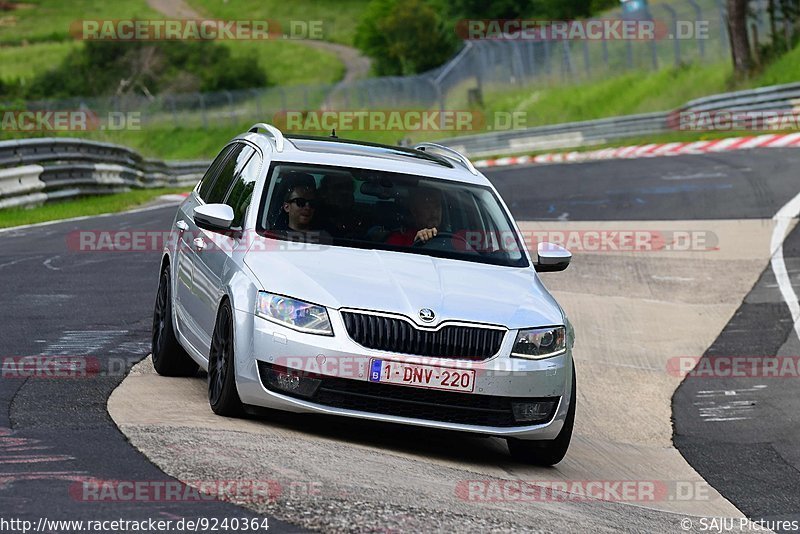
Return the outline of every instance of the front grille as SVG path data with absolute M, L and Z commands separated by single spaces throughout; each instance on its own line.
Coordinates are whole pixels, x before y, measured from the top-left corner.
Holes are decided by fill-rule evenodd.
M 285 368 L 277 367 L 259 360 L 258 365 L 262 383 L 269 390 L 325 406 L 402 417 L 469 425 L 503 427 L 525 426 L 549 422 L 555 414 L 559 397 L 506 397 L 434 390 L 318 375 L 313 375 L 322 382 L 311 397 L 298 395 L 271 387 L 267 379 L 267 374 L 272 368 L 286 372 Z M 544 422 L 537 423 L 515 421 L 512 409 L 512 402 L 537 402 L 554 401 L 552 411 Z
M 505 334 L 505 330 L 477 327 L 449 325 L 435 331 L 418 329 L 403 319 L 353 312 L 341 312 L 348 333 L 354 341 L 367 348 L 391 352 L 435 357 L 472 360 L 483 360 L 495 355 L 499 350 Z

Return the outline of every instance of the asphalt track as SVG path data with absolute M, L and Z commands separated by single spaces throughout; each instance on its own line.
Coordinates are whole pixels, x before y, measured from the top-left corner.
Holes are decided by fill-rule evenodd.
M 510 201 L 517 211 L 529 216 L 546 208 L 556 219 L 624 220 L 717 219 L 769 218 L 800 192 L 800 152 L 792 150 L 759 150 L 698 157 L 659 158 L 630 162 L 612 161 L 583 165 L 557 165 L 538 168 L 535 177 L 526 177 L 522 169 L 514 169 L 495 182 L 506 199 L 523 188 L 526 180 L 542 195 L 532 202 Z M 674 444 L 704 478 L 751 519 L 800 521 L 800 380 L 790 378 L 688 376 L 677 390 L 673 400 Z M 741 357 L 798 356 L 800 348 L 789 309 L 781 297 L 773 270 L 767 265 L 737 311 L 702 357 Z M 796 229 L 786 237 L 782 248 L 795 293 L 800 285 L 800 232 Z M 557 193 L 559 185 L 569 191 L 565 196 Z M 702 409 L 712 399 L 713 409 Z
M 749 517 L 777 520 L 800 521 L 800 435 L 800 380 L 790 371 L 784 377 L 727 377 L 724 370 L 719 377 L 706 372 L 688 376 L 674 396 L 675 445 L 705 478 Z M 761 360 L 770 356 L 798 357 L 800 348 L 789 310 L 781 298 L 773 271 L 767 268 L 731 320 L 704 354 L 704 358 L 753 358 Z M 796 228 L 785 240 L 783 249 L 788 271 L 796 290 L 800 283 L 800 232 Z
M 612 160 L 577 164 L 543 165 L 500 168 L 486 171 L 519 220 L 623 221 L 628 220 L 688 220 L 770 218 L 800 190 L 800 151 L 793 149 L 761 149 L 695 156 L 682 156 L 627 160 Z
M 79 489 L 80 481 L 90 479 L 105 481 L 174 481 L 128 444 L 106 412 L 106 400 L 131 365 L 148 354 L 153 297 L 157 284 L 154 255 L 125 252 L 97 254 L 69 252 L 65 238 L 69 231 L 94 228 L 160 230 L 167 226 L 172 208 L 76 221 L 0 233 L 0 300 L 3 304 L 0 325 L 3 359 L 35 355 L 86 357 L 99 364 L 98 372 L 86 378 L 18 378 L 7 372 L 0 381 L 0 507 L 3 517 L 37 521 L 41 518 L 70 520 L 131 519 L 178 519 L 182 517 L 257 517 L 241 507 L 215 500 L 194 502 L 99 500 Z M 277 531 L 298 531 L 273 519 L 269 527 Z
M 4 515 L 28 519 L 55 518 L 241 517 L 253 514 L 246 509 L 218 501 L 195 503 L 145 502 L 84 502 L 75 498 L 74 481 L 89 477 L 106 480 L 167 480 L 171 479 L 128 443 L 106 412 L 106 401 L 129 367 L 146 356 L 158 260 L 157 253 L 78 253 L 67 249 L 65 236 L 75 230 L 162 230 L 168 226 L 175 207 L 61 223 L 0 233 L 0 298 L 3 303 L 0 335 L 3 357 L 45 354 L 96 357 L 103 371 L 89 378 L 63 379 L 3 378 L 0 382 L 0 400 L 6 407 L 0 414 L 1 509 Z M 767 219 L 800 191 L 798 176 L 800 150 L 774 149 L 710 155 L 511 168 L 487 172 L 520 221 L 659 221 Z M 758 392 L 756 416 L 729 424 L 715 424 L 701 419 L 691 397 L 708 386 L 688 379 L 675 396 L 675 445 L 701 475 L 750 518 L 797 516 L 798 475 L 796 381 L 784 380 Z M 798 344 L 791 331 L 791 320 L 764 262 L 764 275 L 709 350 L 721 354 L 797 354 Z M 583 509 L 596 512 L 604 529 L 626 528 L 624 511 L 606 505 Z M 645 511 L 631 530 L 652 528 L 660 524 L 676 530 L 676 521 Z M 785 251 L 792 274 L 800 266 L 796 231 L 787 240 Z M 442 442 L 437 435 L 413 432 L 404 440 Z M 398 437 L 387 431 L 368 443 L 377 447 Z M 273 519 L 269 525 L 275 530 L 297 531 Z M 724 386 L 746 390 L 749 382 Z M 576 530 L 576 524 L 564 518 L 567 529 Z M 186 448 L 181 455 L 191 460 L 192 449 Z M 546 508 L 535 510 L 546 517 Z

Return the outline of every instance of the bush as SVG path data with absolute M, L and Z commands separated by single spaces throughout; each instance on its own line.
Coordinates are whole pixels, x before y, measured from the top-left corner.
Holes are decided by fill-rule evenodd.
M 77 96 L 96 96 L 134 93 L 155 94 L 161 92 L 214 91 L 263 87 L 267 85 L 266 75 L 259 65 L 255 53 L 233 58 L 228 48 L 209 41 L 122 42 L 118 41 L 87 41 L 84 46 L 70 53 L 58 67 L 34 78 L 27 92 L 28 98 L 61 98 Z
M 394 75 L 409 75 L 419 73 L 437 67 L 449 59 L 458 47 L 454 31 L 447 31 L 437 13 L 428 5 L 419 0 L 373 0 L 368 6 L 364 15 L 357 28 L 355 39 L 356 46 L 373 59 L 373 68 L 376 74 L 381 76 Z
M 10 101 L 23 99 L 25 94 L 24 86 L 19 79 L 8 79 L 6 80 L 0 79 L 0 101 L 7 103 Z

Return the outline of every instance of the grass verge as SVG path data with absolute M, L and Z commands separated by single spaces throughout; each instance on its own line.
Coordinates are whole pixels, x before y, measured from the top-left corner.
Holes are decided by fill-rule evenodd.
M 237 20 L 267 20 L 279 24 L 281 33 L 288 34 L 292 31 L 291 27 L 293 20 L 298 28 L 316 21 L 321 23 L 323 40 L 352 45 L 356 27 L 362 11 L 366 6 L 369 0 L 296 0 L 289 2 L 282 0 L 238 0 L 234 2 L 225 2 L 218 0 L 188 0 L 188 3 L 200 13 L 215 18 Z
M 800 45 L 764 68 L 762 72 L 750 79 L 735 84 L 732 80 L 732 68 L 729 62 L 710 64 L 691 64 L 664 69 L 654 72 L 633 72 L 611 78 L 570 86 L 535 87 L 522 89 L 487 89 L 484 95 L 484 113 L 490 118 L 495 111 L 523 112 L 528 126 L 534 126 L 595 119 L 623 115 L 670 110 L 680 107 L 690 100 L 717 93 L 800 81 Z M 447 105 L 453 109 L 465 109 L 465 102 L 451 102 Z
M 0 75 L 3 80 L 10 81 L 18 79 L 27 84 L 31 82 L 36 75 L 49 69 L 61 63 L 72 50 L 83 45 L 73 41 L 59 41 L 57 42 L 43 42 L 17 46 L 0 46 L 0 64 L 2 68 Z
M 99 20 L 112 19 L 156 19 L 164 17 L 147 5 L 146 0 L 68 0 L 25 0 L 16 4 L 17 8 L 3 13 L 4 23 L 2 33 L 0 33 L 0 44 L 20 44 L 24 42 L 30 43 L 46 41 L 61 41 L 72 40 L 70 33 L 70 24 L 83 19 Z
M 117 0 L 110 2 L 103 0 L 28 0 L 17 4 L 18 8 L 2 14 L 0 38 L 0 78 L 8 81 L 19 78 L 26 82 L 38 74 L 58 65 L 71 50 L 82 45 L 70 34 L 71 24 L 78 24 L 81 19 L 102 20 L 147 19 L 152 20 L 164 19 L 163 15 L 149 7 L 145 0 Z M 270 82 L 279 85 L 320 84 L 333 83 L 341 79 L 344 73 L 344 66 L 335 54 L 327 51 L 315 49 L 298 42 L 277 40 L 269 41 L 241 41 L 227 40 L 219 43 L 229 47 L 235 56 L 254 51 Z M 237 3 L 228 14 L 234 20 L 258 18 L 251 14 L 244 17 Z M 217 11 L 227 12 L 221 2 L 215 1 L 208 5 L 219 5 L 218 9 L 200 9 L 211 16 L 218 16 Z M 346 19 L 332 5 L 324 12 L 335 14 L 338 19 Z M 294 7 L 288 7 L 285 12 L 293 12 Z
M 273 85 L 287 86 L 305 84 L 330 84 L 338 81 L 344 76 L 345 66 L 334 53 L 324 50 L 315 49 L 299 42 L 277 41 L 220 41 L 220 44 L 229 47 L 233 56 L 244 55 L 252 51 L 258 59 L 259 65 L 266 73 L 268 79 Z
M 4 228 L 83 216 L 89 216 L 124 211 L 144 204 L 162 195 L 187 192 L 187 188 L 158 188 L 156 189 L 133 190 L 128 192 L 101 196 L 94 196 L 54 202 L 35 207 L 24 208 L 20 207 L 0 209 L 0 228 Z

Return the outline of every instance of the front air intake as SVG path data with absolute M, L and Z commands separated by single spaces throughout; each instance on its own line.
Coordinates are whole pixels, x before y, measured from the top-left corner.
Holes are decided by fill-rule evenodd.
M 341 312 L 349 336 L 357 343 L 368 348 L 390 352 L 444 358 L 474 360 L 483 360 L 494 356 L 499 350 L 506 332 L 504 329 L 474 326 L 454 325 L 446 325 L 436 330 L 420 329 L 404 319 L 364 313 L 350 312 Z

